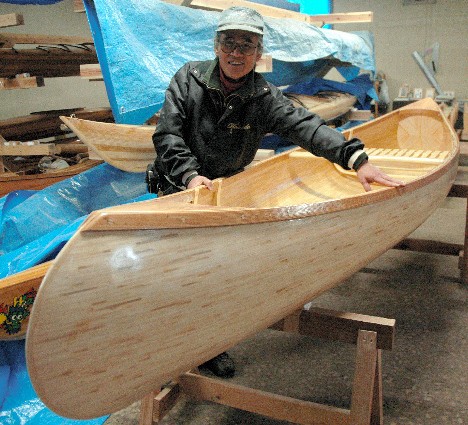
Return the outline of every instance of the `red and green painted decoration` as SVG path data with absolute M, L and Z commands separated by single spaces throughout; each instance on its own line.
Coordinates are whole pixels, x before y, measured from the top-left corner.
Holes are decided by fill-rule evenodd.
M 0 329 L 10 335 L 18 334 L 21 331 L 22 323 L 30 314 L 31 308 L 37 293 L 36 289 L 32 289 L 19 297 L 15 297 L 12 305 L 0 304 Z

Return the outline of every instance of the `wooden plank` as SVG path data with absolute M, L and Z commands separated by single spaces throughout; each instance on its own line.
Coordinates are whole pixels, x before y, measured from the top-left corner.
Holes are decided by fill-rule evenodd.
M 468 141 L 468 102 L 465 102 L 464 104 L 463 117 L 463 130 L 460 139 L 463 140 Z
M 172 409 L 178 400 L 181 394 L 181 390 L 179 384 L 174 382 L 170 382 L 154 397 L 153 402 L 152 421 L 158 422 L 163 419 L 166 414 Z
M 16 142 L 9 142 L 9 145 L 0 144 L 0 155 L 7 156 L 22 156 L 45 155 L 54 155 L 59 152 L 57 152 L 56 145 L 52 143 L 39 143 L 29 144 L 28 142 L 22 143 L 12 144 Z
M 322 22 L 326 24 L 356 23 L 373 22 L 373 11 L 365 11 L 363 12 L 337 13 L 317 15 L 310 15 L 310 22 Z
M 360 330 L 357 343 L 356 367 L 354 377 L 353 390 L 351 404 L 351 423 L 354 425 L 369 425 L 371 420 L 373 403 L 373 394 L 375 386 L 377 359 L 377 353 L 376 344 L 377 336 L 375 332 Z
M 348 343 L 355 344 L 357 340 L 359 330 L 364 329 L 370 331 L 375 331 L 378 335 L 377 345 L 379 349 L 384 349 L 388 350 L 392 349 L 394 341 L 395 325 L 395 320 L 365 315 L 337 311 L 318 308 L 313 308 L 309 310 L 302 310 L 300 317 L 298 330 L 300 334 L 325 339 L 329 339 Z M 284 319 L 271 326 L 271 329 L 284 330 Z
M 352 110 L 347 118 L 351 121 L 367 121 L 372 118 L 372 114 L 370 110 Z
M 37 34 L 30 34 L 8 33 L 2 32 L 0 35 L 0 48 L 10 48 L 18 44 L 34 44 L 55 45 L 72 44 L 70 45 L 89 44 L 93 44 L 94 42 L 92 37 L 71 36 L 57 36 Z
M 10 14 L 0 15 L 0 28 L 15 26 L 24 25 L 24 19 L 22 14 L 12 13 Z
M 82 0 L 73 0 L 73 8 L 74 12 L 78 12 L 78 13 L 82 12 L 86 12 L 85 11 L 84 5 Z
M 293 19 L 304 22 L 310 22 L 309 16 L 298 12 L 288 10 L 242 0 L 193 0 L 190 5 L 190 7 L 199 9 L 221 11 L 233 6 L 239 6 L 248 7 L 256 10 L 264 16 L 276 18 L 286 18 Z
M 80 65 L 80 77 L 93 81 L 103 80 L 101 68 L 98 63 L 96 64 L 84 64 Z M 264 54 L 257 63 L 255 70 L 260 73 L 265 73 L 273 71 L 272 59 L 271 55 Z
M 44 86 L 44 77 L 30 77 L 20 76 L 22 77 L 10 78 L 0 78 L 0 90 L 22 89 L 42 87 Z
M 296 399 L 234 384 L 191 373 L 185 373 L 179 377 L 179 384 L 184 394 L 199 400 L 206 400 L 255 413 L 265 416 L 298 424 L 321 425 L 328 424 L 341 425 L 350 424 L 350 415 L 349 410 Z
M 81 65 L 80 66 L 80 77 L 87 79 L 91 81 L 102 81 L 103 79 L 102 72 L 99 64 L 83 64 Z
M 364 12 L 359 12 L 319 15 L 309 15 L 289 10 L 242 0 L 193 0 L 191 1 L 180 1 L 178 2 L 170 1 L 170 3 L 186 6 L 188 5 L 193 8 L 198 8 L 206 10 L 212 10 L 221 11 L 233 6 L 242 6 L 251 8 L 256 10 L 264 16 L 276 18 L 286 18 L 293 19 L 318 26 L 322 26 L 328 23 L 332 24 L 347 23 L 372 22 L 373 16 L 373 12 L 368 11 Z

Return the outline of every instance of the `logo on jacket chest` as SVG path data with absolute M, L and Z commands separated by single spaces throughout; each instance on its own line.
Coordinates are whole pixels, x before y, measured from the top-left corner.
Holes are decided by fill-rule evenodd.
M 229 129 L 231 135 L 233 132 L 233 130 L 244 130 L 246 131 L 251 129 L 250 123 L 243 126 L 240 125 L 235 123 L 229 123 L 227 126 L 228 130 Z

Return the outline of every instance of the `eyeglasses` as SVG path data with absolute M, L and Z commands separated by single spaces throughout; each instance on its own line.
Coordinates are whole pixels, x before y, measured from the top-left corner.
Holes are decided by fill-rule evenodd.
M 221 47 L 221 49 L 223 52 L 228 54 L 233 52 L 237 47 L 241 53 L 248 56 L 254 54 L 257 47 L 257 45 L 248 42 L 238 43 L 237 44 L 234 40 L 226 39 L 228 40 L 224 40 L 220 41 Z

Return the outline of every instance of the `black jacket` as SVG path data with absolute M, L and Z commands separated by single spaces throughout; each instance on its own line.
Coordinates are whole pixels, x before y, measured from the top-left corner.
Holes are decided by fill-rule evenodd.
M 348 160 L 356 150 L 364 148 L 362 142 L 356 139 L 347 142 L 339 132 L 328 127 L 320 117 L 302 108 L 295 108 L 290 100 L 284 96 L 280 90 L 268 82 L 259 73 L 251 72 L 247 77 L 246 83 L 239 89 L 225 98 L 220 87 L 218 58 L 211 61 L 186 63 L 175 75 L 166 91 L 166 97 L 154 135 L 153 141 L 157 155 L 155 165 L 159 174 L 164 176 L 174 186 L 182 188 L 182 177 L 186 172 L 194 170 L 211 179 L 233 175 L 241 170 L 253 160 L 261 140 L 266 133 L 273 133 L 279 135 L 315 154 L 326 158 L 348 169 Z

